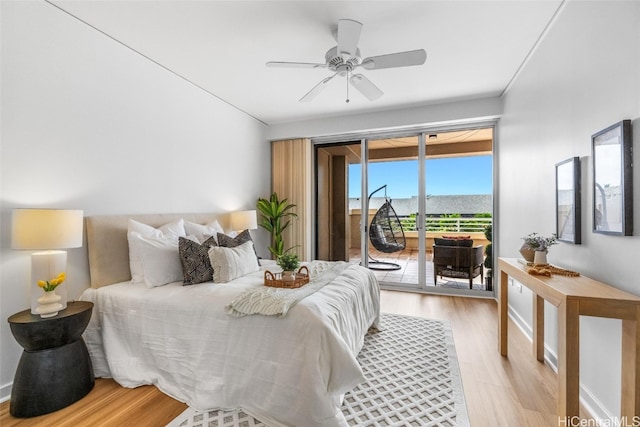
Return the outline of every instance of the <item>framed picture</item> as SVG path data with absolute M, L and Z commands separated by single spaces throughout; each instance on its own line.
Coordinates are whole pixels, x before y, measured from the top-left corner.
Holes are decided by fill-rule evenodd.
M 575 244 L 581 244 L 581 182 L 580 157 L 573 157 L 556 164 L 556 233 L 558 240 Z
M 597 133 L 592 136 L 592 151 L 594 178 L 593 185 L 593 232 L 598 233 L 629 236 L 633 234 L 632 172 L 632 151 L 631 120 L 624 120 Z

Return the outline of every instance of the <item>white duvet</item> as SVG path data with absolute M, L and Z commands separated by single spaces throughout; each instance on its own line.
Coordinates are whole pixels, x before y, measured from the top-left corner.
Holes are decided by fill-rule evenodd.
M 201 411 L 219 408 L 239 408 L 272 426 L 347 426 L 340 408 L 340 396 L 365 380 L 355 357 L 362 347 L 366 330 L 379 322 L 379 286 L 372 272 L 359 266 L 343 263 L 344 271 L 333 281 L 299 302 L 284 317 L 255 315 L 234 318 L 225 314 L 225 306 L 243 292 L 262 285 L 264 269 L 277 270 L 275 264 L 267 263 L 259 272 L 222 284 L 206 283 L 188 286 L 176 283 L 150 289 L 143 284 L 122 283 L 85 291 L 80 299 L 95 303 L 92 319 L 84 335 L 97 377 L 111 377 L 127 388 L 153 383 L 165 393 Z M 322 261 L 315 261 L 309 270 L 323 270 Z

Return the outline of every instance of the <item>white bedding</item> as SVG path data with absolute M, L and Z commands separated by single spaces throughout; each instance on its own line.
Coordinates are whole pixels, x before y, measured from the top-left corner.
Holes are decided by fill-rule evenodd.
M 379 322 L 379 286 L 372 272 L 356 265 L 346 264 L 343 273 L 330 283 L 293 306 L 284 317 L 258 315 L 231 317 L 225 314 L 225 306 L 239 294 L 262 285 L 264 269 L 277 270 L 275 264 L 266 262 L 260 271 L 224 284 L 206 283 L 188 286 L 177 283 L 150 289 L 143 284 L 121 283 L 85 291 L 80 299 L 95 302 L 93 317 L 84 335 L 97 377 L 112 377 L 125 388 L 154 383 L 160 390 L 198 410 L 222 408 L 242 408 L 248 413 L 273 426 L 347 426 L 340 408 L 340 396 L 364 380 L 356 355 L 361 349 L 366 331 Z M 320 260 L 309 264 L 311 270 L 318 270 Z

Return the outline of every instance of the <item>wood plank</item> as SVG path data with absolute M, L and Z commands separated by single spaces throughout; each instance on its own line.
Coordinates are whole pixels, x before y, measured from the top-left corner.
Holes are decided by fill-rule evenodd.
M 498 328 L 499 346 L 499 351 L 502 356 L 508 356 L 508 276 L 506 271 L 500 269 L 499 294 L 499 324 Z
M 133 389 L 124 388 L 111 379 L 97 379 L 95 388 L 84 398 L 67 407 L 53 413 L 31 418 L 21 419 L 12 417 L 9 413 L 9 402 L 5 402 L 0 405 L 0 424 L 4 427 L 22 426 L 37 427 L 45 427 L 109 426 L 143 425 L 152 426 L 164 426 L 186 409 L 187 405 L 161 393 L 155 386 L 143 386 Z
M 636 320 L 622 320 L 622 363 L 621 370 L 622 374 L 621 389 L 621 417 L 626 416 L 630 423 L 633 417 L 640 414 L 640 326 L 638 322 L 640 321 L 640 308 L 637 308 L 637 315 Z
M 579 415 L 579 366 L 580 360 L 579 355 L 580 351 L 579 340 L 579 302 L 574 299 L 568 299 L 558 306 L 558 413 L 560 417 L 573 417 Z
M 534 355 L 539 362 L 544 362 L 544 329 L 544 299 L 534 293 L 532 294 L 533 302 L 533 349 Z
M 571 277 L 556 275 L 550 277 L 533 275 L 526 273 L 526 267 L 514 258 L 503 258 L 498 259 L 499 268 L 505 270 L 508 274 L 524 284 L 547 301 L 556 306 L 563 300 L 570 297 L 584 299 L 607 300 L 612 307 L 619 303 L 624 307 L 630 303 L 635 304 L 640 304 L 640 297 L 585 276 Z

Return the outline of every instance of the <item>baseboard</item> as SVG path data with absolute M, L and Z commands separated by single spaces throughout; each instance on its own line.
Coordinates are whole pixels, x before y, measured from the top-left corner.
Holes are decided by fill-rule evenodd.
M 593 419 L 597 420 L 597 426 L 608 426 L 607 422 L 615 419 L 614 417 L 594 395 L 592 392 L 581 384 L 580 387 L 580 402 Z M 531 326 L 510 306 L 508 308 L 508 315 L 528 339 L 533 343 L 533 331 Z M 545 342 L 544 355 L 545 362 L 550 366 L 553 371 L 557 374 L 557 354 L 547 347 Z
M 597 421 L 597 425 L 601 427 L 608 427 L 614 425 L 619 425 L 613 421 L 619 418 L 610 413 L 596 397 L 587 389 L 581 385 L 580 388 L 581 394 L 580 401 L 586 411 Z M 629 421 L 630 425 L 634 425 L 630 419 Z
M 13 382 L 0 386 L 0 403 L 4 402 L 10 399 L 11 391 Z

